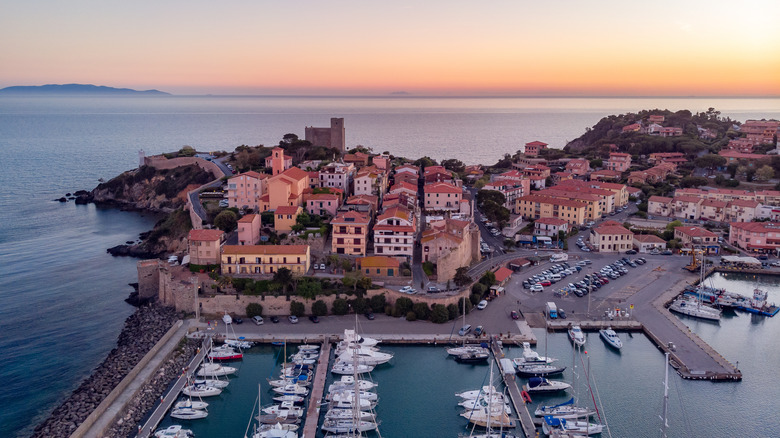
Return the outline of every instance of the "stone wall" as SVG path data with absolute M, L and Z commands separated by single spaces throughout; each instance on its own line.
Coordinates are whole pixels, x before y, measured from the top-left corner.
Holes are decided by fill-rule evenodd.
M 156 259 L 137 261 L 138 287 L 138 294 L 140 299 L 148 299 L 157 295 L 159 290 L 160 280 L 161 261 Z
M 217 164 L 201 158 L 193 157 L 180 157 L 169 159 L 161 155 L 149 157 L 144 157 L 144 163 L 148 166 L 158 169 L 172 169 L 183 166 L 193 165 L 193 164 L 211 173 L 216 178 L 221 178 L 223 173 Z
M 468 229 L 464 235 L 463 241 L 459 246 L 448 253 L 440 257 L 437 261 L 437 271 L 438 283 L 445 283 L 449 280 L 453 279 L 458 268 L 466 266 L 470 266 L 472 262 L 479 260 L 479 229 L 475 226 Z

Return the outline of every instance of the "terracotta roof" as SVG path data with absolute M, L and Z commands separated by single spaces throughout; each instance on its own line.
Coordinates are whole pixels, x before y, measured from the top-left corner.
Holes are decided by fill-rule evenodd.
M 305 254 L 310 246 L 307 245 L 225 245 L 221 253 L 230 255 L 233 254 L 270 254 L 272 255 Z
M 673 198 L 658 196 L 651 196 L 648 200 L 649 202 L 668 203 L 672 202 Z
M 377 217 L 377 221 L 379 221 L 390 218 L 395 217 L 403 219 L 409 221 L 410 219 L 410 214 L 409 210 L 400 206 L 396 206 L 385 210 L 381 215 Z
M 526 143 L 526 146 L 530 145 L 533 146 L 546 146 L 549 144 L 539 141 L 531 141 L 533 142 Z
M 674 203 L 675 202 L 699 203 L 702 199 L 698 197 L 694 196 L 680 195 L 682 196 L 675 196 L 673 199 Z
M 780 233 L 780 224 L 765 222 L 734 222 L 730 223 L 730 227 L 741 229 L 746 231 L 762 233 L 774 232 L 775 233 Z
M 416 166 L 409 164 L 405 164 L 398 166 L 395 168 L 396 172 L 406 169 L 408 169 L 414 171 L 415 173 L 419 173 L 419 168 Z
M 249 223 L 253 222 L 256 217 L 259 217 L 259 215 L 255 214 L 247 214 L 238 220 L 238 223 Z
M 293 215 L 297 214 L 300 207 L 296 206 L 278 206 L 275 211 L 274 214 L 279 215 Z
M 200 229 L 196 230 L 194 229 L 189 231 L 188 238 L 191 241 L 215 241 L 221 238 L 224 233 L 222 230 L 212 229 Z
M 404 189 L 412 191 L 416 193 L 417 191 L 417 186 L 410 183 L 409 182 L 401 181 L 402 182 L 398 182 L 390 188 L 390 191 L 396 191 L 394 190 Z
M 500 283 L 504 281 L 508 278 L 514 273 L 511 269 L 502 266 L 494 272 L 496 281 Z
M 234 176 L 229 179 L 231 179 L 243 176 L 246 176 L 257 179 L 263 179 L 268 178 L 268 174 L 263 174 L 253 171 L 248 171 Z
M 634 236 L 634 240 L 644 243 L 661 243 L 665 244 L 666 242 L 664 240 L 657 236 L 653 234 L 635 234 Z
M 695 226 L 682 226 L 678 227 L 675 227 L 675 231 L 678 231 L 691 237 L 718 237 L 715 233 L 709 231 L 703 228 Z
M 720 208 L 724 208 L 729 204 L 725 201 L 720 201 L 712 199 L 705 199 L 701 204 L 702 206 L 706 206 Z
M 592 230 L 596 233 L 604 235 L 627 234 L 634 235 L 631 231 L 621 226 L 610 225 L 606 226 L 602 225 Z
M 569 223 L 566 220 L 558 218 L 546 217 L 548 218 L 540 218 L 535 220 L 535 223 L 553 225 L 559 225 L 557 226 L 563 225 Z
M 309 197 L 307 202 L 314 201 L 322 201 L 327 200 L 329 201 L 334 200 L 338 200 L 339 196 L 334 194 L 324 193 L 317 193 L 319 194 L 314 194 Z
M 429 184 L 424 187 L 425 193 L 462 193 L 462 190 L 455 186 L 447 183 L 440 182 L 438 183 Z
M 366 257 L 358 258 L 358 262 L 361 267 L 366 268 L 397 268 L 401 265 L 398 260 L 394 258 L 385 256 L 368 256 Z
M 600 224 L 600 226 L 623 226 L 622 224 L 616 221 L 612 220 L 607 220 Z
M 297 167 L 292 167 L 279 174 L 286 176 L 295 180 L 308 179 L 308 172 L 304 171 Z
M 367 224 L 371 221 L 368 216 L 356 211 L 350 211 L 346 212 L 342 212 L 338 213 L 336 217 L 331 220 L 331 224 Z M 346 219 L 350 219 L 349 221 Z
M 622 158 L 631 157 L 631 155 L 627 153 L 612 152 L 609 154 L 611 159 L 613 157 L 618 157 Z
M 534 195 L 526 195 L 517 199 L 520 201 L 524 201 L 536 203 L 543 203 L 579 208 L 583 208 L 587 206 L 587 204 L 579 201 L 573 201 L 565 199 L 556 198 L 548 196 Z

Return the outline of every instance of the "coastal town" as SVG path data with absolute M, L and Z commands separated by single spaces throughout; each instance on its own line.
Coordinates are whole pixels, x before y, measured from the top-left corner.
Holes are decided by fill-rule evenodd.
M 199 168 L 200 182 L 181 185 L 179 215 L 187 222 L 181 236 L 150 235 L 168 243 L 170 251 L 138 262 L 137 302 L 175 311 L 181 319 L 156 335 L 158 342 L 77 427 L 72 436 L 149 436 L 178 405 L 179 391 L 193 390 L 187 379 L 221 353 L 238 360 L 245 345 L 211 349 L 214 342 L 318 344 L 322 350 L 355 348 L 348 338 L 359 314 L 369 338 L 386 343 L 412 344 L 476 342 L 478 351 L 454 355 L 458 361 L 495 359 L 520 433 L 530 436 L 538 429 L 552 436 L 567 436 L 565 422 L 533 419 L 531 382 L 521 390 L 515 374 L 544 377 L 504 360 L 503 345 L 538 345 L 535 329 L 569 332 L 576 349 L 576 331 L 642 332 L 663 352 L 681 377 L 694 380 L 742 380 L 742 371 L 688 329 L 681 318 L 704 317 L 679 308 L 704 301 L 718 310 L 735 309 L 771 318 L 779 309 L 762 294 L 746 297 L 706 287 L 704 279 L 715 271 L 780 275 L 780 157 L 777 146 L 780 122 L 772 120 L 725 121 L 713 110 L 695 115 L 656 110 L 602 119 L 610 122 L 597 139 L 582 138 L 567 145 L 550 145 L 535 139 L 493 165 L 467 165 L 455 159 L 404 158 L 358 145 L 348 149 L 345 118 L 331 118 L 329 127 L 305 127 L 304 140 L 287 133 L 275 147 L 242 146 L 231 152 L 183 150 L 148 157 L 141 150 L 135 175 L 170 174 L 187 167 Z M 333 419 L 318 420 L 328 369 L 336 369 L 327 354 L 319 356 L 301 349 L 316 372 L 309 376 L 312 397 L 295 417 L 304 437 L 328 432 Z M 184 372 L 174 378 L 170 370 L 164 374 L 176 384 L 165 394 L 159 382 L 151 386 L 138 375 L 152 375 L 174 351 Z M 275 412 L 255 436 L 293 436 L 298 427 L 285 427 L 282 435 L 261 435 L 268 425 L 285 424 Z M 363 422 L 346 416 L 334 431 L 354 434 Z M 100 196 L 119 183 L 108 181 L 92 192 Z M 191 340 L 186 354 L 174 349 L 184 336 Z M 171 426 L 156 436 L 187 436 Z M 503 424 L 503 416 L 490 414 L 486 423 Z M 572 433 L 597 434 L 590 424 Z M 157 319 L 172 324 L 171 314 Z

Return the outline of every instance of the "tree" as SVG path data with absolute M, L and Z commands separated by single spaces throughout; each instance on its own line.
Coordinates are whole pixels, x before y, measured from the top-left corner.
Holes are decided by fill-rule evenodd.
M 401 297 L 396 300 L 395 304 L 396 314 L 401 315 L 405 315 L 412 310 L 413 304 L 412 300 L 406 297 Z
M 764 165 L 756 171 L 756 176 L 758 180 L 764 182 L 769 180 L 773 178 L 775 174 L 774 169 L 768 165 Z
M 681 179 L 679 185 L 684 188 L 692 187 L 696 187 L 709 184 L 707 178 L 701 177 L 692 176 L 688 176 Z
M 461 267 L 457 269 L 453 280 L 454 280 L 455 284 L 460 287 L 464 286 L 468 284 L 472 281 L 471 277 L 468 274 L 468 267 Z
M 466 300 L 458 299 L 458 311 L 459 315 L 463 315 L 464 311 L 464 301 L 465 303 L 465 314 L 469 314 L 473 308 L 473 305 L 470 299 Z
M 224 210 L 217 215 L 214 220 L 214 226 L 226 233 L 228 233 L 236 229 L 237 225 L 237 215 L 232 211 L 228 210 Z
M 599 158 L 598 158 L 590 161 L 590 167 L 595 169 L 598 168 L 602 167 L 603 163 L 603 160 Z
M 481 207 L 487 201 L 491 201 L 499 205 L 503 205 L 506 201 L 505 195 L 499 191 L 493 190 L 486 190 L 482 189 L 478 190 L 476 198 L 477 198 L 477 204 Z
M 414 165 L 420 167 L 428 167 L 437 165 L 436 161 L 431 158 L 427 156 L 425 156 L 413 162 Z
M 316 316 L 323 316 L 327 315 L 327 307 L 326 303 L 322 300 L 318 300 L 313 303 L 312 308 L 312 314 Z
M 345 299 L 337 298 L 339 299 L 335 299 L 332 305 L 332 313 L 335 315 L 344 315 L 348 313 L 349 309 L 349 305 Z
M 504 225 L 509 221 L 510 215 L 509 210 L 502 205 L 495 202 L 491 200 L 487 200 L 481 207 L 481 209 L 485 216 L 491 221 L 497 224 L 499 228 L 503 228 Z
M 305 311 L 305 305 L 302 303 L 294 300 L 290 302 L 290 314 L 295 316 L 297 317 L 301 317 L 304 315 Z
M 287 293 L 288 286 L 292 284 L 293 280 L 293 276 L 291 271 L 288 268 L 282 267 L 275 272 L 273 276 L 273 280 L 281 285 L 284 293 Z
M 684 226 L 682 222 L 678 220 L 671 221 L 673 222 L 668 223 L 665 229 L 668 231 L 672 231 L 673 232 L 676 227 Z
M 430 316 L 431 311 L 427 303 L 422 302 L 414 303 L 412 310 L 417 315 L 417 319 L 424 320 L 428 320 Z
M 697 158 L 694 161 L 695 166 L 700 168 L 704 168 L 708 169 L 713 170 L 718 167 L 724 166 L 727 161 L 725 157 L 719 155 L 713 154 L 708 154 Z
M 447 307 L 442 304 L 434 304 L 431 312 L 430 319 L 431 322 L 439 324 L 446 323 L 449 319 L 449 313 Z
M 456 319 L 459 315 L 460 317 L 460 312 L 457 304 L 449 304 L 447 307 L 448 314 L 449 320 L 451 320 Z
M 263 310 L 263 308 L 261 304 L 257 303 L 251 303 L 246 306 L 246 314 L 248 318 L 252 318 L 255 316 L 262 316 Z
M 480 295 L 475 293 L 470 295 L 469 299 L 472 305 L 476 305 L 482 300 L 484 295 Z
M 465 166 L 463 162 L 457 159 L 446 159 L 441 162 L 441 165 L 446 169 L 457 173 L 461 173 L 465 171 Z
M 737 163 L 731 163 L 727 165 L 727 171 L 729 172 L 731 180 L 732 179 L 734 179 L 739 169 L 739 167 Z
M 365 313 L 370 309 L 368 301 L 362 297 L 358 297 L 348 302 L 348 303 L 352 308 L 355 313 Z
M 385 294 L 378 294 L 380 295 L 375 295 L 371 297 L 369 301 L 372 311 L 376 313 L 384 312 L 385 308 L 387 305 Z
M 300 139 L 299 138 L 296 134 L 292 133 L 288 133 L 283 136 L 283 140 L 282 141 L 287 144 L 291 144 L 296 142 Z
M 748 182 L 752 182 L 756 173 L 756 172 L 755 168 L 749 166 L 745 172 L 746 180 Z
M 489 287 L 480 282 L 478 282 L 473 285 L 472 286 L 471 291 L 473 294 L 478 295 L 481 297 L 487 292 L 488 288 Z
M 299 283 L 296 289 L 297 295 L 308 300 L 315 299 L 322 291 L 322 284 L 317 279 L 305 279 Z
M 496 280 L 495 273 L 491 271 L 486 271 L 480 279 L 479 282 L 487 286 L 488 288 L 496 283 Z

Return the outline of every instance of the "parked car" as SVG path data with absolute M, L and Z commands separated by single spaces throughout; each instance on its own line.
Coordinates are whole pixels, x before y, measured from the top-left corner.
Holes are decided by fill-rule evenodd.
M 298 319 L 295 315 L 292 315 L 288 316 L 288 321 L 292 324 L 296 324 L 298 323 Z
M 467 324 L 468 325 L 464 325 L 458 332 L 459 336 L 466 336 L 471 330 L 471 325 Z
M 488 301 L 486 300 L 481 300 L 476 307 L 477 307 L 478 310 L 483 310 L 487 307 L 488 303 Z
M 512 312 L 511 310 L 510 317 L 514 320 L 520 319 L 519 318 L 519 314 L 518 312 L 513 310 Z
M 325 270 L 326 269 L 326 265 L 325 263 L 321 263 L 319 266 L 320 271 L 321 270 Z
M 369 320 L 374 320 L 375 318 L 374 314 L 371 312 L 367 312 L 363 315 Z
M 260 316 L 253 316 L 251 320 L 257 325 L 262 325 L 264 322 L 263 318 Z
M 671 255 L 674 253 L 670 250 L 665 250 L 660 253 L 662 255 Z
M 561 308 L 557 308 L 557 314 L 558 318 L 562 319 L 566 319 L 567 318 L 565 313 L 563 309 Z
M 474 331 L 474 336 L 477 337 L 481 336 L 483 334 L 484 330 L 483 326 L 480 325 L 479 327 L 478 325 Z
M 309 320 L 313 323 L 318 323 L 320 322 L 319 318 L 315 315 L 311 315 L 310 317 L 309 315 Z
M 279 318 L 276 316 L 271 316 L 270 319 L 273 324 L 274 322 L 274 324 L 279 322 Z
M 399 289 L 399 292 L 404 293 L 410 294 L 414 294 L 416 292 L 415 289 L 410 286 L 404 286 Z
M 243 319 L 236 315 L 235 314 L 232 318 L 234 323 L 237 324 L 241 324 L 243 323 Z
M 427 288 L 427 292 L 430 293 L 436 293 L 441 291 L 435 286 L 430 286 Z
M 633 249 L 632 249 L 625 251 L 625 254 L 633 255 L 637 254 L 637 251 Z
M 543 280 L 538 283 L 542 285 L 543 286 L 550 286 L 552 284 L 551 281 L 547 280 Z
M 544 288 L 540 283 L 539 285 L 538 283 L 532 286 L 531 286 L 530 290 L 533 292 L 541 292 L 545 289 Z

